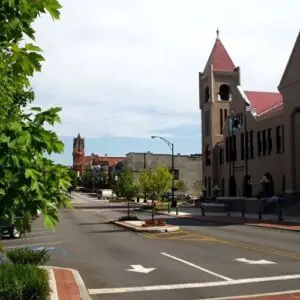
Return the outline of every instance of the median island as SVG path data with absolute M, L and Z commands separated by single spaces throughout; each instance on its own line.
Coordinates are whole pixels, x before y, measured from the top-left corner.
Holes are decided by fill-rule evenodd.
M 160 233 L 169 232 L 175 232 L 180 230 L 181 229 L 177 226 L 167 224 L 166 220 L 160 219 L 149 219 L 141 220 L 137 217 L 133 215 L 129 216 L 126 216 L 119 218 L 119 220 L 111 222 L 114 224 L 124 228 L 128 230 L 140 232 Z

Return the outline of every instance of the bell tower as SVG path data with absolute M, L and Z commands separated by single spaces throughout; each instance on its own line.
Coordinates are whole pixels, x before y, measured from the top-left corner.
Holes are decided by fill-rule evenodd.
M 82 169 L 83 159 L 85 152 L 84 138 L 81 138 L 80 134 L 79 133 L 77 137 L 73 139 L 73 169 L 78 172 L 80 172 L 77 174 L 81 174 L 82 173 Z
M 202 141 L 203 165 L 203 184 L 207 191 L 208 196 L 212 196 L 212 187 L 216 184 L 220 185 L 218 177 L 214 171 L 218 166 L 218 162 L 217 155 L 213 155 L 214 151 L 213 151 L 217 144 L 223 141 L 223 132 L 227 117 L 229 115 L 230 103 L 232 97 L 232 93 L 240 82 L 240 72 L 239 67 L 236 67 L 220 39 L 219 30 L 217 30 L 217 34 L 215 42 L 203 72 L 199 72 L 199 105 L 201 112 Z

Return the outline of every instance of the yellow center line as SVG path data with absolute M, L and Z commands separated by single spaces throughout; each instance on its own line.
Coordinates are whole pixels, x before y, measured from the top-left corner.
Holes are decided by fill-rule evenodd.
M 277 250 L 257 245 L 251 244 L 230 240 L 225 240 L 212 236 L 202 235 L 195 232 L 190 231 L 186 231 L 180 230 L 181 234 L 186 232 L 186 235 L 179 235 L 177 231 L 177 237 L 173 232 L 173 236 L 169 234 L 165 233 L 153 234 L 142 234 L 146 237 L 152 239 L 158 239 L 171 240 L 176 241 L 174 240 L 189 241 L 200 241 L 213 242 L 221 244 L 228 245 L 236 247 L 265 253 L 290 258 L 300 260 L 300 254 L 279 250 Z

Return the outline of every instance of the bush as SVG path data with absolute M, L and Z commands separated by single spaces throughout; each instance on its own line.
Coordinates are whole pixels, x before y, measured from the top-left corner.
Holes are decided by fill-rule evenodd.
M 119 218 L 119 221 L 134 221 L 139 220 L 137 216 L 133 215 L 129 215 L 129 216 L 127 215 L 125 216 L 123 216 Z
M 28 248 L 17 248 L 19 249 L 15 249 L 6 251 L 7 257 L 15 264 L 28 265 L 26 264 L 35 265 L 44 265 L 45 263 L 49 261 L 50 257 L 49 251 L 45 249 L 39 250 L 35 250 Z
M 6 300 L 10 299 L 19 300 L 45 300 L 49 299 L 51 291 L 49 283 L 48 273 L 47 271 L 36 266 L 28 265 L 21 265 L 8 264 L 0 266 L 0 300 Z

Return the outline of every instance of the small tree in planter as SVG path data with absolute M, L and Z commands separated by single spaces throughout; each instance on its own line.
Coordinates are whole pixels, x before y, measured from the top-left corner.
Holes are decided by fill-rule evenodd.
M 154 171 L 150 173 L 150 188 L 151 192 L 155 197 L 156 199 L 161 200 L 164 193 L 165 194 L 166 193 L 171 189 L 173 176 L 170 172 L 169 168 L 164 166 L 160 166 L 162 167 L 159 167 Z M 152 220 L 154 221 L 154 208 L 152 204 Z
M 146 195 L 150 195 L 152 191 L 152 184 L 151 182 L 153 177 L 152 174 L 153 173 L 152 169 L 146 169 L 141 172 L 139 178 L 139 184 L 141 192 L 143 192 L 145 196 Z
M 133 174 L 130 170 L 126 169 L 120 174 L 120 175 L 116 183 L 118 192 L 121 197 L 125 197 L 127 201 L 127 215 L 128 219 L 130 215 L 130 201 L 138 192 L 139 187 L 137 183 L 135 182 Z

